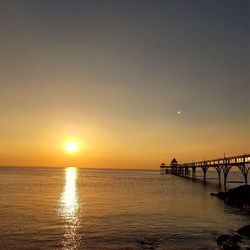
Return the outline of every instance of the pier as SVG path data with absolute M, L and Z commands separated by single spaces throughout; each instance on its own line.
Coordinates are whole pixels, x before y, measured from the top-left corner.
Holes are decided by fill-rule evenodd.
M 250 154 L 245 154 L 243 155 L 227 157 L 211 160 L 207 160 L 196 162 L 180 164 L 174 158 L 168 166 L 164 163 L 161 164 L 160 167 L 162 173 L 169 173 L 178 176 L 184 177 L 188 177 L 196 180 L 196 171 L 199 167 L 202 170 L 203 174 L 204 181 L 206 181 L 206 175 L 209 168 L 214 168 L 218 174 L 219 183 L 221 183 L 221 174 L 223 174 L 224 185 L 226 186 L 228 176 L 229 172 L 232 167 L 237 167 L 241 172 L 243 174 L 246 185 L 248 184 L 248 173 L 250 169 Z

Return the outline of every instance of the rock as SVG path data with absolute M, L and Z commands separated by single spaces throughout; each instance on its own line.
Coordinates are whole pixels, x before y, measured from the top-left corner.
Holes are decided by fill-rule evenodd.
M 226 234 L 224 235 L 220 235 L 217 239 L 217 245 L 222 246 L 224 250 L 234 250 L 234 249 L 236 250 L 241 249 L 239 245 L 236 243 L 241 242 L 241 238 L 240 236 L 236 234 L 232 235 L 228 235 Z
M 249 237 L 250 237 L 250 225 L 245 225 L 247 226 L 244 226 L 237 230 L 238 233 L 244 236 Z
M 225 200 L 231 204 L 240 205 L 240 206 L 250 204 L 250 185 L 243 185 L 232 189 L 230 189 L 226 192 L 221 192 L 217 193 L 217 197 L 222 200 Z
M 227 192 L 219 192 L 218 194 L 217 192 L 217 197 L 222 200 L 226 200 L 227 196 Z
M 236 243 L 225 242 L 221 245 L 223 245 L 223 249 L 226 250 L 239 250 L 242 248 Z
M 238 234 L 236 233 L 232 235 L 231 240 L 235 242 L 241 242 L 242 241 L 242 237 Z
M 231 236 L 232 235 L 228 235 L 226 234 L 224 235 L 220 235 L 217 239 L 217 245 L 221 246 L 223 243 L 224 242 L 228 241 Z
M 147 237 L 149 238 L 146 238 L 142 240 L 137 240 L 137 241 L 143 249 L 148 249 L 152 250 L 156 248 L 158 246 L 159 242 L 159 240 L 158 239 Z
M 227 193 L 227 198 L 228 202 L 241 205 L 246 204 L 250 204 L 250 186 L 248 185 L 244 185 L 237 187 L 233 189 L 229 189 Z
M 212 192 L 209 194 L 212 196 L 217 196 L 217 194 Z

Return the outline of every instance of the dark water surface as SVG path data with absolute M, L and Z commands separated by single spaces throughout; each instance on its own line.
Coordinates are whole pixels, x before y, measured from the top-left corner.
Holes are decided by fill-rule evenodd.
M 228 233 L 246 224 L 250 224 L 250 218 L 246 211 L 226 205 L 215 197 L 210 197 L 210 192 L 217 192 L 219 188 L 213 174 L 209 174 L 209 184 L 205 185 L 200 181 L 194 181 L 170 175 L 160 175 L 158 171 L 112 170 L 93 170 L 72 168 L 62 169 L 40 168 L 0 168 L 0 241 L 1 249 L 123 249 L 167 249 L 208 248 L 215 249 L 216 245 L 215 240 L 219 233 Z

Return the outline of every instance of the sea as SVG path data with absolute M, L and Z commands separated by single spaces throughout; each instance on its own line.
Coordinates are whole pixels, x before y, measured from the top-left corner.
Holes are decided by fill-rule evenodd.
M 210 196 L 210 192 L 218 192 L 224 188 L 218 184 L 217 172 L 208 171 L 206 184 L 202 179 L 202 174 L 198 172 L 196 181 L 167 174 L 160 174 L 158 167 L 154 170 L 126 170 L 104 169 L 88 169 L 72 167 L 64 168 L 0 167 L 0 249 L 217 249 L 216 238 L 221 234 L 231 233 L 243 226 L 250 223 L 250 215 L 248 210 L 228 205 L 214 196 Z M 244 184 L 242 174 L 236 171 L 229 174 L 228 188 Z

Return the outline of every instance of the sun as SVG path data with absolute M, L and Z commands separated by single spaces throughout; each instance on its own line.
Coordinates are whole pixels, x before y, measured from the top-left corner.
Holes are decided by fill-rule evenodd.
M 78 149 L 78 144 L 76 142 L 70 141 L 72 142 L 68 142 L 65 147 L 68 152 L 76 152 Z

